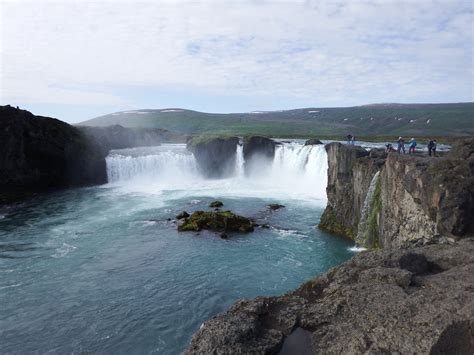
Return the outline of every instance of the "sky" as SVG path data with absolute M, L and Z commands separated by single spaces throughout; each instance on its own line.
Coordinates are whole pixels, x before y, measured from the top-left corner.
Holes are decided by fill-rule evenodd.
M 252 1 L 120 1 L 18 1 L 0 0 L 0 104 L 17 105 L 38 114 L 55 117 L 74 123 L 112 112 L 135 109 L 176 107 L 208 112 L 247 112 L 257 110 L 279 110 L 307 107 L 351 106 L 374 103 L 455 102 L 474 101 L 474 3 L 469 0 L 427 0 L 277 1 L 256 0 Z

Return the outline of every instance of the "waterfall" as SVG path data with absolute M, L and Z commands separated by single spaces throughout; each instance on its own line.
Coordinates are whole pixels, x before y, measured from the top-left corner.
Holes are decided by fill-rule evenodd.
M 194 157 L 191 153 L 187 152 L 184 145 L 170 144 L 169 145 L 156 147 L 146 147 L 117 150 L 112 151 L 106 158 L 107 170 L 107 174 L 109 183 L 118 183 L 131 180 L 139 180 L 142 182 L 152 181 L 169 182 L 174 182 L 178 180 L 188 179 L 198 175 L 196 163 Z
M 149 187 L 155 190 L 190 189 L 202 189 L 201 193 L 212 191 L 223 194 L 233 194 L 272 196 L 277 197 L 281 195 L 291 198 L 326 199 L 327 171 L 327 157 L 324 145 L 305 146 L 301 143 L 281 143 L 276 147 L 274 159 L 268 164 L 262 164 L 259 168 L 257 173 L 249 175 L 244 173 L 245 164 L 242 145 L 237 145 L 234 175 L 226 179 L 214 180 L 208 180 L 201 176 L 197 168 L 197 164 L 193 155 L 187 151 L 185 144 L 164 144 L 158 147 L 144 147 L 111 151 L 106 159 L 108 180 L 110 184 L 129 187 L 138 186 L 142 189 Z
M 237 145 L 236 154 L 236 164 L 235 169 L 236 175 L 240 178 L 242 178 L 244 175 L 244 164 L 243 149 L 243 145 L 239 144 Z
M 380 199 L 380 191 L 377 191 L 377 187 L 379 180 L 380 171 L 377 171 L 371 181 L 366 195 L 361 213 L 357 234 L 355 240 L 357 245 L 361 247 L 374 248 L 378 242 L 377 227 L 378 229 L 377 215 L 379 207 L 376 200 Z

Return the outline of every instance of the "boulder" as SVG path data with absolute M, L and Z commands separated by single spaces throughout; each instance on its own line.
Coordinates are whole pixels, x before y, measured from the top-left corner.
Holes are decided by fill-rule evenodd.
M 268 208 L 271 210 L 276 210 L 286 207 L 283 205 L 279 204 L 275 203 L 277 204 L 271 204 L 267 205 L 267 209 Z
M 224 205 L 221 201 L 217 200 L 212 202 L 209 204 L 209 207 L 214 208 L 219 208 L 223 206 Z
M 236 158 L 236 152 L 239 141 L 238 137 L 215 137 L 197 136 L 199 137 L 194 137 L 187 142 L 187 149 L 193 153 L 197 161 L 200 172 L 205 176 L 211 178 L 223 178 L 231 175 L 235 172 Z
M 251 219 L 237 215 L 229 211 L 222 211 L 213 212 L 197 211 L 192 213 L 189 217 L 185 217 L 183 222 L 178 225 L 178 231 L 200 231 L 204 229 L 225 234 L 229 232 L 233 232 L 248 233 L 254 231 L 254 223 Z

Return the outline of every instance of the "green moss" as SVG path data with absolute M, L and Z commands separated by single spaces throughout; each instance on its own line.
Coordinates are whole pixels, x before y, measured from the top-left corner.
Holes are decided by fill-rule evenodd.
M 188 146 L 194 147 L 195 146 L 209 143 L 211 141 L 220 139 L 225 140 L 233 138 L 236 138 L 230 135 L 220 134 L 222 135 L 214 134 L 211 134 L 207 135 L 193 136 L 188 142 Z
M 207 212 L 203 211 L 196 211 L 186 218 L 182 224 L 177 226 L 179 231 L 199 231 L 205 229 L 220 232 L 238 232 L 245 233 L 252 232 L 254 228 L 254 222 L 250 219 L 235 214 L 230 211 Z
M 368 224 L 368 235 L 367 246 L 370 248 L 380 248 L 379 233 L 378 217 L 382 208 L 381 189 L 381 181 L 380 176 L 376 184 L 373 197 L 371 202 L 370 211 L 367 222 Z
M 336 211 L 330 207 L 326 207 L 326 208 L 322 216 L 320 221 L 319 228 L 328 232 L 346 237 L 353 240 L 355 239 L 356 234 L 354 230 L 350 228 L 345 227 L 345 226 L 338 222 L 337 215 Z

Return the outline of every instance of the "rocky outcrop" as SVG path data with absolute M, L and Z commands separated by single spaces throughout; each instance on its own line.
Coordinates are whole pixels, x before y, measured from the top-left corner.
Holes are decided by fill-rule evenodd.
M 40 191 L 67 187 L 100 184 L 107 183 L 105 158 L 110 150 L 114 149 L 146 145 L 156 145 L 165 141 L 183 141 L 184 137 L 164 130 L 156 129 L 144 130 L 124 128 L 120 126 L 102 127 L 75 127 L 54 118 L 36 116 L 27 111 L 9 106 L 0 106 L 0 204 L 13 202 L 27 198 Z
M 212 178 L 221 178 L 229 176 L 235 172 L 236 156 L 236 151 L 239 141 L 238 137 L 199 137 L 194 137 L 187 142 L 187 149 L 193 153 L 198 164 L 199 169 L 204 176 Z
M 320 223 L 320 228 L 356 239 L 364 203 L 369 205 L 370 212 L 366 216 L 371 238 L 361 238 L 369 243 L 365 247 L 398 247 L 411 244 L 436 242 L 445 238 L 457 238 L 474 234 L 474 183 L 472 146 L 469 140 L 464 140 L 461 147 L 455 146 L 450 154 L 440 158 L 431 158 L 420 156 L 399 155 L 391 152 L 387 158 L 385 152 L 373 150 L 368 153 L 361 148 L 337 143 L 332 143 L 326 146 L 328 154 L 328 204 Z M 380 171 L 371 201 L 366 201 L 368 189 L 377 171 Z
M 322 229 L 354 239 L 357 233 L 360 215 L 371 180 L 373 176 L 384 164 L 384 153 L 377 150 L 370 152 L 361 147 L 357 146 L 346 145 L 339 143 L 329 143 L 326 147 L 328 158 L 328 179 L 327 192 L 328 204 L 323 214 L 319 225 Z
M 41 188 L 41 189 L 98 184 L 106 182 L 106 173 L 104 155 L 97 145 L 76 128 L 56 119 L 46 117 L 36 116 L 27 111 L 14 108 L 10 106 L 1 106 L 0 111 L 0 181 L 1 189 L 12 188 Z
M 251 160 L 255 156 L 259 156 L 264 157 L 269 159 L 273 159 L 275 151 L 276 142 L 269 138 L 261 136 L 250 136 L 248 137 L 244 137 L 243 146 L 243 155 L 245 160 Z
M 432 245 L 408 249 L 380 250 L 361 253 L 348 262 L 304 284 L 295 291 L 280 297 L 260 297 L 253 300 L 243 300 L 236 303 L 226 313 L 208 320 L 194 336 L 185 354 L 224 354 L 245 353 L 276 354 L 281 350 L 287 354 L 319 354 L 361 353 L 372 354 L 390 353 L 473 354 L 474 347 L 474 241 L 470 238 L 451 245 Z
M 243 155 L 245 162 L 245 170 L 247 174 L 258 173 L 263 169 L 267 168 L 268 166 L 273 160 L 275 153 L 276 142 L 269 138 L 261 136 L 251 136 L 247 137 L 244 137 L 243 146 Z
M 183 215 L 183 219 L 178 224 L 178 231 L 193 231 L 197 232 L 204 229 L 223 233 L 233 232 L 248 233 L 254 231 L 254 223 L 251 219 L 241 216 L 235 214 L 230 211 L 216 211 L 212 212 L 200 211 L 196 211 L 187 216 Z

